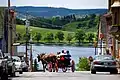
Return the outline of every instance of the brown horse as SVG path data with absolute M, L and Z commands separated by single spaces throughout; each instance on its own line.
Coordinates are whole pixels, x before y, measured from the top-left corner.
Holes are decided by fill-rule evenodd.
M 46 71 L 44 70 L 48 68 L 46 68 L 47 66 L 50 62 L 52 65 L 53 71 L 55 71 L 55 67 L 56 61 L 57 59 L 55 54 L 51 53 L 50 54 L 42 53 L 43 54 L 38 54 L 37 59 L 38 57 L 38 62 L 41 61 L 43 66 L 43 70 Z
M 38 57 L 38 62 L 40 62 L 41 60 L 43 67 L 43 68 L 44 73 L 47 65 L 47 61 L 46 60 L 48 55 L 45 54 L 47 53 L 40 53 L 42 54 L 38 54 L 37 59 Z

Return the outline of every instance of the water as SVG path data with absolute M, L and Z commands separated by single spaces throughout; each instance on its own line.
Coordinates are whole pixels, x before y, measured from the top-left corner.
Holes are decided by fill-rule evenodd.
M 72 59 L 76 62 L 74 63 L 78 63 L 79 59 L 79 57 L 84 57 L 93 56 L 95 52 L 94 53 L 94 48 L 84 47 L 78 47 L 64 46 L 47 46 L 43 45 L 39 46 L 33 45 L 32 49 L 33 47 L 33 59 L 36 59 L 34 58 L 38 59 L 36 58 L 38 56 L 36 55 L 44 52 L 47 53 L 57 53 L 59 50 L 61 52 L 63 50 L 69 50 L 69 51 L 72 56 Z M 18 46 L 17 50 L 19 51 L 17 52 L 25 52 L 25 46 Z

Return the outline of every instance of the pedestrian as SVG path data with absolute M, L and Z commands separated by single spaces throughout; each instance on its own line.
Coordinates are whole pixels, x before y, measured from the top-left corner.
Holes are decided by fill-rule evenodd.
M 106 50 L 106 54 L 109 55 L 111 55 L 108 48 Z
M 36 72 L 38 69 L 37 70 L 38 66 L 36 58 L 34 61 L 34 71 Z

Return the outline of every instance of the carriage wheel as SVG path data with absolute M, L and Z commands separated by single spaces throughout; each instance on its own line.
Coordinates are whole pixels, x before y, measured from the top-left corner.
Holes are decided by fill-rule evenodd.
M 66 72 L 67 70 L 66 66 L 65 68 L 64 66 L 62 69 L 63 72 Z
M 73 73 L 75 70 L 75 63 L 72 59 L 72 63 L 71 70 Z
M 48 65 L 48 71 L 51 72 L 52 72 L 52 65 L 51 61 Z

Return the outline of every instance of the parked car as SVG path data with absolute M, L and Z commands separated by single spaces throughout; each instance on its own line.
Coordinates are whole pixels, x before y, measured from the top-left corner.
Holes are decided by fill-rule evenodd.
M 8 80 L 8 72 L 7 59 L 4 57 L 2 52 L 1 51 L 0 49 L 0 79 L 3 80 Z
M 5 56 L 7 60 L 8 70 L 8 75 L 12 76 L 13 77 L 17 76 L 16 75 L 15 68 L 15 64 L 12 60 L 10 56 L 10 53 L 4 53 Z
M 92 61 L 91 66 L 90 70 L 91 68 L 91 73 L 94 74 L 96 74 L 97 70 L 99 72 L 110 72 L 110 74 L 117 74 L 118 73 L 116 61 L 111 55 L 97 55 L 93 58 L 93 63 Z
M 28 66 L 24 60 L 20 61 L 22 62 L 22 71 L 24 72 L 28 72 Z
M 15 64 L 15 71 L 20 73 L 21 75 L 23 73 L 22 68 L 22 63 L 19 57 L 17 56 L 12 56 L 13 61 Z

